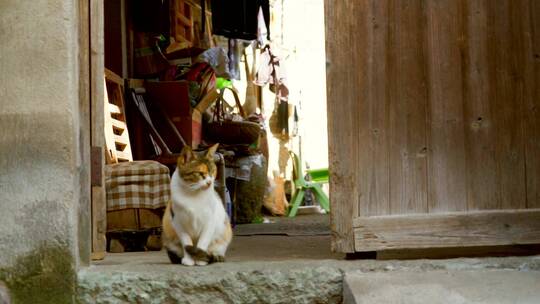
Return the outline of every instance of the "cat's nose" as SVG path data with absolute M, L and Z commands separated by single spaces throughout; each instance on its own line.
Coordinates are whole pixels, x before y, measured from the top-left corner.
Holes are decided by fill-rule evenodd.
M 211 181 L 207 181 L 206 183 L 206 187 L 207 185 L 208 187 L 213 183 Z

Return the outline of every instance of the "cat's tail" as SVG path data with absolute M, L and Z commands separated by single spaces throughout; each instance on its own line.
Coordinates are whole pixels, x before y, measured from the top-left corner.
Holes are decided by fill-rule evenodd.
M 224 256 L 209 254 L 205 251 L 197 247 L 193 246 L 186 246 L 185 249 L 194 259 L 207 262 L 207 263 L 211 263 L 224 262 L 225 260 Z

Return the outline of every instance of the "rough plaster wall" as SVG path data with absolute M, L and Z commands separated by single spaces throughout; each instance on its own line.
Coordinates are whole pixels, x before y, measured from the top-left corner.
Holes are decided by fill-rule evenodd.
M 77 264 L 78 203 L 80 194 L 79 173 L 81 166 L 79 143 L 78 57 L 77 2 L 73 0 L 26 1 L 12 0 L 0 0 L 0 211 L 0 271 L 7 269 L 16 269 L 26 256 L 36 256 L 38 249 L 43 258 L 43 248 L 56 248 L 66 253 L 68 269 L 74 269 Z M 55 271 L 43 265 L 38 271 Z

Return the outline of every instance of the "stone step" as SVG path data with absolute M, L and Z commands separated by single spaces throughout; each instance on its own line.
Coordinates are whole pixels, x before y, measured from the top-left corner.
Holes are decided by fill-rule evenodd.
M 363 304 L 367 303 L 390 304 L 398 303 L 417 304 L 428 304 L 449 303 L 464 304 L 469 303 L 479 304 L 483 303 L 487 304 L 540 303 L 540 271 L 521 270 L 508 270 L 476 269 L 478 270 L 428 271 L 393 271 L 382 273 L 364 273 L 358 272 L 346 273 L 344 281 L 344 304 Z
M 205 304 L 234 303 L 317 303 L 325 304 L 352 303 L 525 303 L 531 300 L 540 304 L 540 256 L 522 257 L 435 260 L 384 261 L 376 260 L 307 260 L 303 259 L 279 261 L 258 260 L 254 261 L 232 261 L 201 267 L 188 267 L 170 264 L 163 252 L 137 254 L 110 254 L 104 261 L 81 270 L 78 274 L 78 302 L 95 304 L 106 303 L 201 303 Z

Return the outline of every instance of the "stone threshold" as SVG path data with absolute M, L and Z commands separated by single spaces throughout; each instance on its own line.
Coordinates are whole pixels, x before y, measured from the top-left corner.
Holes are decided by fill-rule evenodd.
M 540 272 L 540 256 L 523 257 L 483 258 L 465 258 L 441 260 L 410 260 L 406 261 L 384 260 L 357 260 L 353 261 L 335 260 L 306 260 L 227 262 L 203 267 L 188 267 L 164 263 L 146 264 L 142 262 L 117 265 L 93 265 L 78 272 L 78 300 L 82 303 L 203 303 L 207 304 L 222 303 L 343 303 L 344 277 L 349 274 L 377 274 L 394 272 L 398 273 L 409 272 L 512 270 L 523 272 Z

